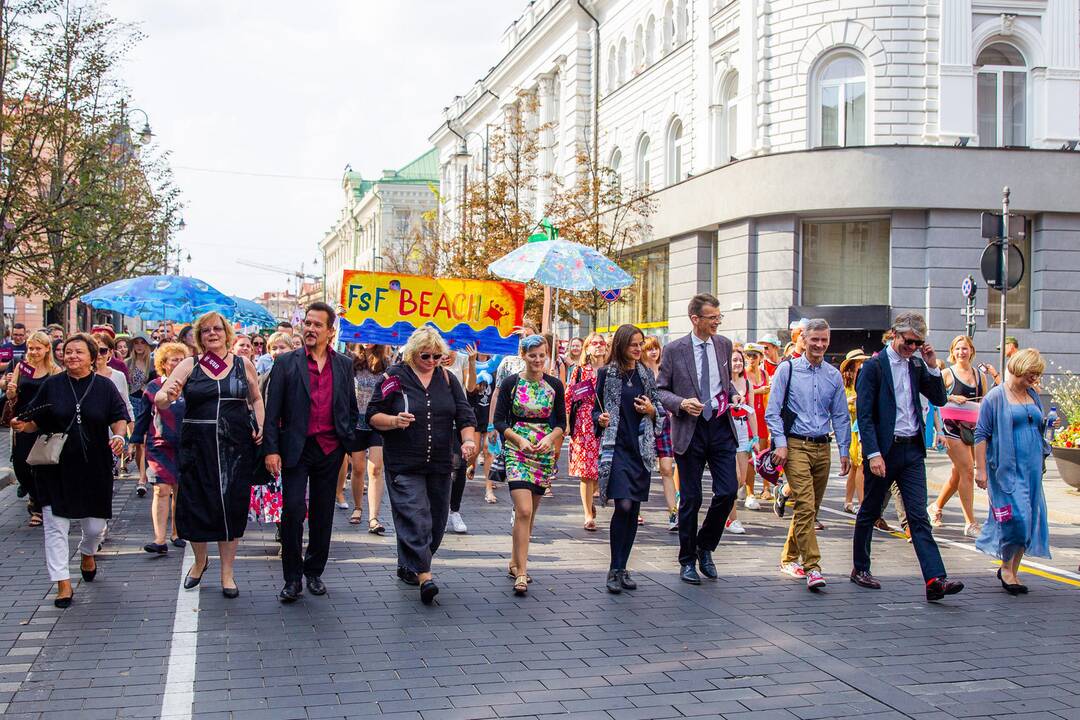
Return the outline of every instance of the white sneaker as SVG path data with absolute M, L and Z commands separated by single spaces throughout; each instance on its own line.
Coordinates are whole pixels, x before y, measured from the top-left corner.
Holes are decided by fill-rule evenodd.
M 739 520 L 734 520 L 726 525 L 726 532 L 738 535 L 745 534 L 746 530 L 745 529 Z
M 802 579 L 806 577 L 806 573 L 803 567 L 798 563 L 781 563 L 779 566 L 780 571 L 784 574 L 797 578 Z
M 452 532 L 460 534 L 467 533 L 467 527 L 461 517 L 460 512 L 451 512 L 449 514 L 447 526 Z
M 808 589 L 812 591 L 816 591 L 826 586 L 826 581 L 820 571 L 815 569 L 806 573 L 806 580 Z
M 965 525 L 964 536 L 971 538 L 978 538 L 981 532 L 981 524 L 977 523 L 969 523 Z
M 761 506 L 759 500 L 755 496 L 750 495 L 745 498 L 744 507 L 749 510 L 759 510 Z
M 743 500 L 746 498 L 747 494 L 746 486 L 743 485 L 738 487 L 737 494 L 737 500 Z
M 926 509 L 929 520 L 932 527 L 937 528 L 941 527 L 943 523 L 942 516 L 942 509 L 937 506 L 936 503 L 930 503 Z

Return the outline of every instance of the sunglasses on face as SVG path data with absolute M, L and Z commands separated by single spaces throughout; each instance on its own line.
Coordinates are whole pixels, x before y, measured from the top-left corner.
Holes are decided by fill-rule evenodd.
M 433 360 L 437 362 L 441 360 L 445 356 L 441 353 L 425 353 L 419 353 L 419 357 L 421 360 L 428 361 Z
M 911 347 L 918 348 L 924 345 L 925 341 L 920 339 L 902 337 L 903 342 L 906 346 Z

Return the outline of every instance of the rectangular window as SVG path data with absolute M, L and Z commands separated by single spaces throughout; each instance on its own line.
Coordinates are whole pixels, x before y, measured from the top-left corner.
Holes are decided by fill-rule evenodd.
M 802 227 L 802 282 L 801 305 L 888 305 L 890 301 L 890 222 L 886 219 L 876 220 L 833 222 L 803 222 Z
M 1019 248 L 1025 260 L 1026 265 L 1024 274 L 1018 286 L 1008 292 L 1006 314 L 1008 328 L 1030 329 L 1031 285 L 1031 235 L 1032 229 L 1030 221 L 1022 239 L 1013 238 L 1013 244 Z M 1000 317 L 1000 292 L 987 288 L 986 297 L 986 309 L 987 329 L 992 330 L 999 327 Z
M 845 147 L 865 145 L 865 129 L 866 107 L 865 84 L 861 82 L 845 83 Z
M 646 330 L 667 326 L 668 302 L 667 288 L 668 284 L 668 247 L 659 248 L 631 255 L 624 255 L 618 264 L 635 278 L 635 284 L 623 290 L 620 298 L 599 314 L 599 325 L 608 327 L 612 331 L 620 325 L 626 323 L 636 324 Z
M 979 144 L 984 147 L 992 147 L 997 146 L 997 73 L 978 73 L 977 86 L 977 115 Z
M 821 87 L 821 146 L 839 146 L 839 98 L 840 88 L 836 85 Z
M 411 223 L 411 213 L 408 211 L 395 211 L 394 217 L 395 227 L 395 236 L 400 237 L 404 237 L 408 235 Z
M 1002 77 L 1004 146 L 1027 146 L 1026 123 L 1026 73 L 1020 72 L 1003 72 Z

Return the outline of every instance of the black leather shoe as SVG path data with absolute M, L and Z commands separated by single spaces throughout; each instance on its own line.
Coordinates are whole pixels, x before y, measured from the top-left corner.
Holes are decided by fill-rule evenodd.
M 606 588 L 609 593 L 616 594 L 621 594 L 622 588 L 620 581 L 620 572 L 617 570 L 609 570 L 606 580 Z
M 621 570 L 619 576 L 619 581 L 623 589 L 628 590 L 636 590 L 638 586 L 636 582 L 631 578 L 628 570 Z
M 963 590 L 964 586 L 962 582 L 956 581 L 951 581 L 943 577 L 933 579 L 926 584 L 926 595 L 927 601 L 937 601 L 942 599 L 947 595 L 951 595 L 956 594 Z
M 416 573 L 404 567 L 397 567 L 397 576 L 399 580 L 401 580 L 407 584 L 416 586 L 420 584 Z
M 326 586 L 323 582 L 320 577 L 310 576 L 306 576 L 306 585 L 310 594 L 318 596 L 326 594 L 327 590 Z
M 237 586 L 231 588 L 222 586 L 222 592 L 223 596 L 228 599 L 234 599 L 240 596 L 240 592 Z
M 163 555 L 168 553 L 168 545 L 163 543 L 159 544 L 151 542 L 144 545 L 144 551 L 153 554 Z
M 56 608 L 65 609 L 71 606 L 73 599 L 73 594 L 66 597 L 58 597 L 54 599 L 54 605 Z
M 1013 596 L 1028 592 L 1026 586 L 1019 584 L 1008 583 L 1004 581 L 1000 567 L 997 571 L 997 577 L 1003 589 Z
M 292 603 L 299 599 L 302 595 L 302 584 L 298 581 L 290 581 L 285 583 L 282 589 L 279 593 L 279 600 L 283 603 Z
M 427 605 L 431 605 L 439 591 L 438 587 L 434 581 L 429 579 L 420 585 L 420 597 L 423 604 Z
M 184 539 L 178 537 L 171 540 L 174 547 L 181 548 L 186 547 L 187 543 Z
M 693 564 L 689 564 L 681 566 L 680 579 L 685 582 L 696 585 L 700 585 L 702 581 Z
M 880 582 L 873 577 L 869 571 L 857 571 L 853 570 L 850 575 L 850 581 L 861 587 L 869 589 L 873 589 L 877 590 L 881 588 Z
M 707 551 L 698 551 L 698 564 L 703 575 L 709 579 L 718 579 L 718 574 L 716 568 L 711 556 L 711 552 Z
M 208 555 L 205 565 L 202 570 L 202 571 L 198 577 L 193 577 L 190 570 L 194 569 L 194 565 L 189 570 L 183 581 L 183 588 L 189 590 L 197 587 L 200 583 L 203 576 L 210 565 L 210 560 Z
M 97 566 L 95 560 L 95 565 L 93 569 L 89 570 L 80 568 L 82 577 L 86 582 L 91 582 L 95 579 L 97 572 Z M 84 559 L 88 556 L 83 556 Z

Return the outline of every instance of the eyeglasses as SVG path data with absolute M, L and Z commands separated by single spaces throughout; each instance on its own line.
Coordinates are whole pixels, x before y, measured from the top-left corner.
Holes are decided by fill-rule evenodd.
M 426 361 L 432 360 L 439 361 L 445 356 L 441 353 L 420 353 L 419 356 L 420 359 Z
M 712 323 L 718 323 L 722 321 L 724 316 L 723 313 L 718 313 L 715 315 L 698 315 L 692 316 Z
M 903 342 L 906 346 L 911 347 L 918 348 L 924 345 L 925 341 L 921 339 L 902 337 L 901 338 Z

